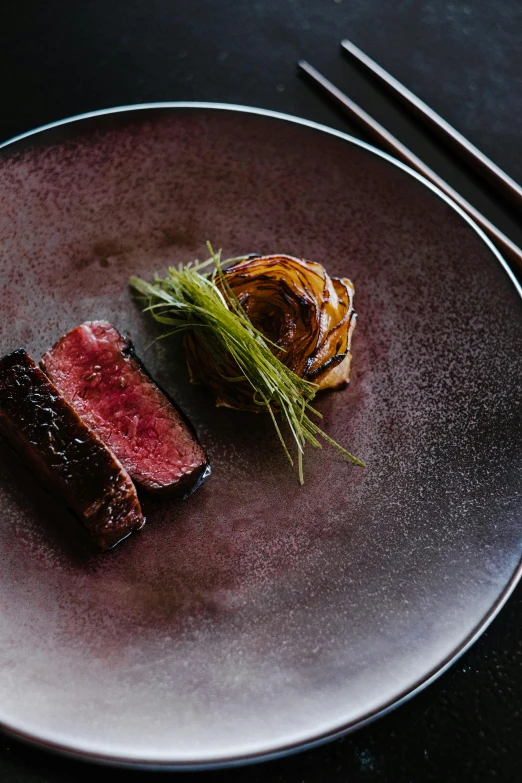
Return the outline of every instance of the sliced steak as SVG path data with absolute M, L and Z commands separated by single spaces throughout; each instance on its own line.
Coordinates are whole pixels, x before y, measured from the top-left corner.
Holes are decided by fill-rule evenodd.
M 155 384 L 135 357 L 132 348 L 109 322 L 95 321 L 85 323 L 69 331 L 43 357 L 41 365 L 52 381 L 85 421 L 114 452 L 137 484 L 152 493 L 172 496 L 189 494 L 210 473 L 208 462 L 191 426 L 173 402 Z
M 59 496 L 81 521 L 97 544 L 103 549 L 109 549 L 132 532 L 142 527 L 144 521 L 135 488 L 128 474 L 117 459 L 84 422 L 25 351 L 20 349 L 0 360 L 0 432 L 18 453 L 23 461 L 45 485 Z

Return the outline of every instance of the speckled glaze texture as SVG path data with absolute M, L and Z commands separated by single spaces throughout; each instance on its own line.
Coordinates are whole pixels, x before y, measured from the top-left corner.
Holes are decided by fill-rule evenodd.
M 0 455 L 0 722 L 12 730 L 76 752 L 131 762 L 179 765 L 233 760 L 279 750 L 350 728 L 398 700 L 433 674 L 464 646 L 504 594 L 522 558 L 521 481 L 521 392 L 522 318 L 519 294 L 493 253 L 464 219 L 434 193 L 401 169 L 349 141 L 275 118 L 217 110 L 177 108 L 106 115 L 50 129 L 0 150 L 0 349 L 3 354 L 22 345 L 37 358 L 71 327 L 88 319 L 107 319 L 131 334 L 148 368 L 193 420 L 213 468 L 213 476 L 185 502 L 142 501 L 148 525 L 108 556 L 93 555 L 64 512 L 3 449 Z M 280 252 L 324 262 L 330 274 L 352 279 L 359 319 L 352 347 L 354 359 L 349 389 L 325 394 L 318 402 L 327 431 L 368 463 L 364 471 L 346 464 L 332 450 L 308 450 L 305 461 L 306 485 L 300 488 L 265 417 L 215 408 L 206 390 L 189 386 L 183 360 L 166 340 L 148 347 L 155 329 L 132 302 L 125 282 L 131 272 L 148 277 L 171 263 L 204 256 L 207 238 L 227 254 Z

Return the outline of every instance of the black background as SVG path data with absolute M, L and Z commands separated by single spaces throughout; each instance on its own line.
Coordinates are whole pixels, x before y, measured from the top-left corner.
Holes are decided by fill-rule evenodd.
M 74 2 L 50 0 L 1 0 L 0 5 L 0 142 L 39 125 L 79 113 L 118 105 L 165 100 L 201 100 L 230 102 L 264 107 L 306 117 L 358 135 L 340 115 L 330 108 L 296 75 L 295 62 L 300 56 L 309 60 L 410 146 L 517 242 L 522 244 L 521 220 L 488 194 L 456 161 L 447 156 L 339 53 L 339 40 L 347 36 L 412 89 L 517 180 L 522 181 L 522 3 L 518 0 L 255 0 L 85 0 Z M 158 779 L 207 783 L 296 783 L 374 781 L 406 783 L 522 780 L 522 590 L 520 586 L 488 631 L 456 665 L 420 695 L 380 721 L 348 737 L 285 759 L 238 769 L 200 773 L 132 772 L 104 768 L 67 760 L 30 748 L 0 733 L 0 783 L 62 783 L 100 781 L 148 783 Z

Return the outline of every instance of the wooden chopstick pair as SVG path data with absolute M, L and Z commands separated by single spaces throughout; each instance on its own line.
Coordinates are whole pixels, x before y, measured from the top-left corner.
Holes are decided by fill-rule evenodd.
M 460 206 L 486 232 L 507 258 L 511 259 L 522 272 L 522 250 L 410 150 L 359 106 L 303 59 L 297 63 L 299 68 L 353 120 L 380 145 L 428 179 Z M 344 39 L 342 43 L 343 51 L 353 57 L 413 113 L 438 134 L 443 143 L 454 148 L 462 159 L 484 178 L 505 198 L 522 211 L 522 187 L 510 177 L 429 107 L 351 42 Z

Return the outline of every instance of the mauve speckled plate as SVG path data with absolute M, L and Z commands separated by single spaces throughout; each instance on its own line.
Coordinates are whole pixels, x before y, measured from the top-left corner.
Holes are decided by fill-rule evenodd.
M 78 756 L 122 763 L 176 767 L 228 763 L 282 752 L 353 729 L 406 698 L 443 670 L 485 627 L 508 596 L 520 574 L 522 550 L 521 487 L 521 395 L 522 317 L 520 292 L 498 254 L 468 219 L 419 177 L 367 145 L 311 123 L 256 110 L 201 104 L 165 104 L 98 113 L 51 126 L 15 140 L 0 150 L 0 352 L 25 346 L 36 359 L 66 330 L 86 319 L 105 318 L 131 333 L 151 372 L 174 394 L 194 422 L 212 461 L 213 477 L 186 502 L 144 502 L 148 521 L 143 531 L 106 556 L 93 556 L 74 522 L 2 448 L 0 458 L 0 724 L 17 735 Z M 170 264 L 204 255 L 207 238 L 227 254 L 284 252 L 324 262 L 332 274 L 349 276 L 355 282 L 358 325 L 354 336 L 352 381 L 348 390 L 324 395 L 318 403 L 327 430 L 369 465 L 364 471 L 346 464 L 329 448 L 306 454 L 306 487 L 300 488 L 265 417 L 214 408 L 205 390 L 189 387 L 183 361 L 165 341 L 146 349 L 155 331 L 131 301 L 125 282 L 130 273 L 149 276 Z

